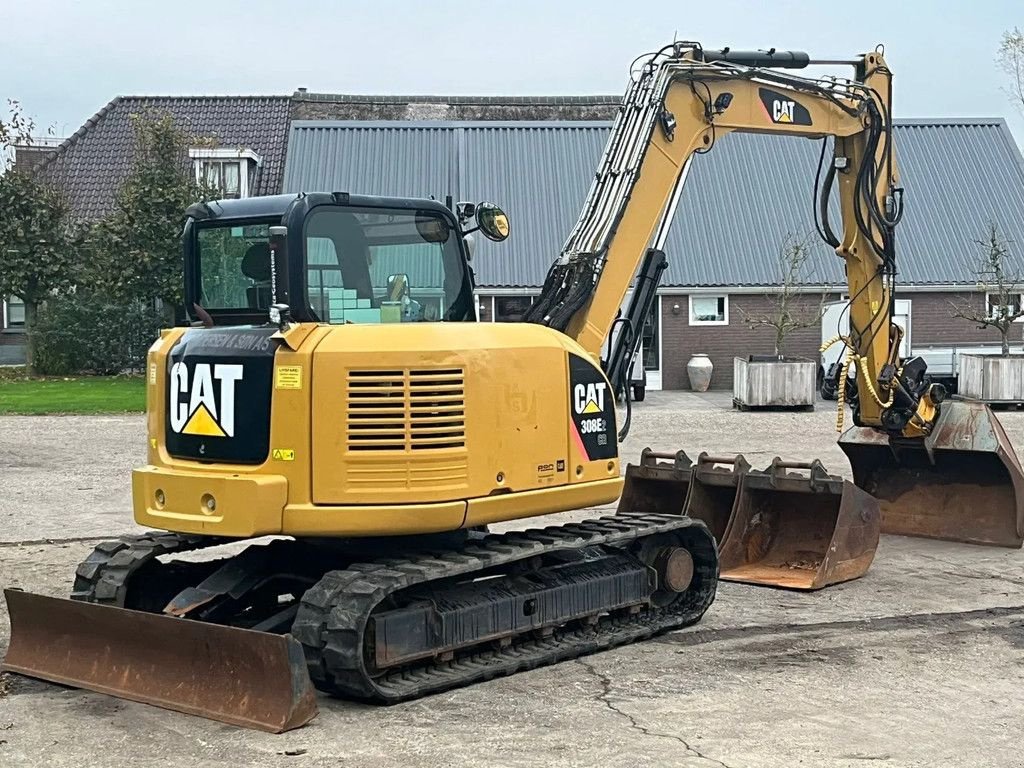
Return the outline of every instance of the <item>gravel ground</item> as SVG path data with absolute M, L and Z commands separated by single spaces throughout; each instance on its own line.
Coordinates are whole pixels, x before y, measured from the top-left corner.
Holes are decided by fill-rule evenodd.
M 281 766 L 537 766 L 863 766 L 1024 766 L 1020 751 L 1024 669 L 1024 552 L 883 536 L 874 565 L 866 578 L 809 595 L 725 583 L 703 622 L 689 630 L 567 663 L 385 709 L 320 699 L 321 714 L 312 725 L 283 736 L 269 736 L 97 695 L 8 676 L 0 681 L 0 766 L 210 766 L 223 764 Z M 142 417 L 0 417 L 0 585 L 65 595 L 75 566 L 92 548 L 85 539 L 131 531 L 128 470 L 143 459 L 144 429 Z M 629 460 L 647 445 L 663 450 L 743 452 L 756 467 L 778 454 L 803 460 L 820 457 L 831 471 L 848 476 L 849 467 L 834 441 L 834 413 L 829 403 L 812 413 L 737 413 L 723 396 L 652 392 L 636 409 L 634 429 L 621 452 Z M 1019 451 L 1024 444 L 1024 414 L 1004 413 L 999 416 Z M 7 647 L 7 616 L 0 612 L 0 653 Z

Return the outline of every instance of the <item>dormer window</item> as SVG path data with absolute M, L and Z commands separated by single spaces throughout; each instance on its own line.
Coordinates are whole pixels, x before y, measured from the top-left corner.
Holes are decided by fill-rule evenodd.
M 249 149 L 207 148 L 192 148 L 189 153 L 193 163 L 197 182 L 206 184 L 218 190 L 221 197 L 235 199 L 248 197 L 250 193 L 250 179 L 261 162 L 261 158 Z

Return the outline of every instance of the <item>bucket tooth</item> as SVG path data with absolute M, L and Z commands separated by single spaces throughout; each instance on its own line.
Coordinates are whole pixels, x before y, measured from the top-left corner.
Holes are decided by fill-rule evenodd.
M 942 403 L 937 422 L 929 436 L 918 440 L 900 440 L 868 427 L 852 427 L 841 436 L 839 443 L 849 459 L 856 484 L 880 500 L 883 533 L 1019 548 L 1024 544 L 1024 473 L 1010 442 L 994 413 L 982 402 L 953 399 Z
M 820 462 L 784 462 L 776 457 L 767 470 L 742 472 L 731 523 L 720 546 L 721 579 L 800 590 L 814 590 L 865 575 L 873 559 L 879 539 L 879 505 L 872 496 L 837 476 L 829 475 Z
M 714 456 L 701 452 L 693 471 L 685 511 L 688 516 L 701 520 L 706 524 L 720 546 L 726 535 L 733 514 L 742 476 L 752 468 L 742 455 L 728 456 Z
M 624 485 L 618 504 L 617 513 L 641 512 L 646 513 L 683 514 L 694 465 L 684 451 L 674 453 L 658 452 L 646 448 L 642 451 L 640 465 L 627 464 Z
M 318 712 L 301 645 L 289 635 L 277 635 L 113 607 L 44 596 L 8 589 L 5 593 L 11 625 L 10 645 L 0 669 L 241 726 L 279 733 L 307 724 Z

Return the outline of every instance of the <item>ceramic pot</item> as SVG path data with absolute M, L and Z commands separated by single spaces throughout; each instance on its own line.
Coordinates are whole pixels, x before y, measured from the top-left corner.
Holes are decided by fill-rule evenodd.
M 705 392 L 709 387 L 713 371 L 713 364 L 710 359 L 706 354 L 694 354 L 687 364 L 687 372 L 692 391 Z

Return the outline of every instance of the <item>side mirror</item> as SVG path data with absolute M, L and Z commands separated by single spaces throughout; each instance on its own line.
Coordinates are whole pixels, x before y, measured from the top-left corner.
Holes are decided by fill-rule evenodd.
M 510 235 L 510 226 L 508 216 L 496 205 L 484 202 L 477 205 L 475 209 L 475 217 L 478 228 L 488 239 L 497 242 L 505 240 Z

